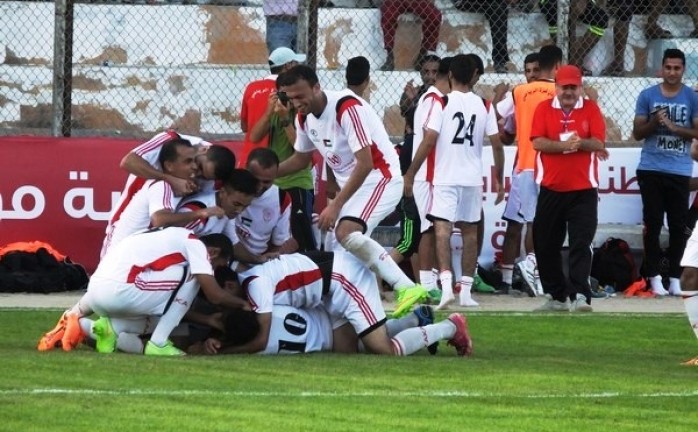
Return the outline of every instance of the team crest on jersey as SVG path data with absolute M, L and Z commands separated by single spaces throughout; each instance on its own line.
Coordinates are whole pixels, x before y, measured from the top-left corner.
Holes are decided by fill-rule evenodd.
M 318 132 L 314 129 L 310 129 L 309 133 L 314 137 L 312 138 L 316 138 L 318 136 Z
M 264 209 L 263 210 L 263 220 L 266 222 L 272 221 L 273 213 L 272 209 L 266 208 Z
M 250 227 L 252 223 L 252 219 L 245 217 L 241 217 L 241 219 L 242 225 L 248 228 Z
M 326 152 L 325 157 L 329 165 L 335 167 L 339 166 L 341 163 L 341 159 L 336 153 L 330 151 Z

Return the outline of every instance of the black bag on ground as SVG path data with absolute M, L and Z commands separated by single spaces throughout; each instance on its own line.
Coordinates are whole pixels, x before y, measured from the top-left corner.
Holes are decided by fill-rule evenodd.
M 4 254 L 0 260 L 0 292 L 10 292 L 46 293 L 86 289 L 89 277 L 83 266 L 71 262 L 69 258 L 59 261 L 44 248 L 39 248 L 36 252 L 14 251 Z
M 611 237 L 603 243 L 600 247 L 595 249 L 592 263 L 591 276 L 598 280 L 599 285 L 603 287 L 609 285 L 613 287 L 616 292 L 621 292 L 638 279 L 638 272 L 637 267 L 628 243 L 624 240 Z

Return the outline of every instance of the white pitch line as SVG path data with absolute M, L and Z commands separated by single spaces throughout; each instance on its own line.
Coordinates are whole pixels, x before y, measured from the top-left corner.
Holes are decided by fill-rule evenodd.
M 112 390 L 90 389 L 45 388 L 35 389 L 14 389 L 0 390 L 0 396 L 24 395 L 28 396 L 39 395 L 90 395 L 127 396 L 217 396 L 270 398 L 285 397 L 308 398 L 344 398 L 407 397 L 466 398 L 474 399 L 487 398 L 549 399 L 587 399 L 610 398 L 685 398 L 698 396 L 698 390 L 682 392 L 629 393 L 619 392 L 580 393 L 572 394 L 530 394 L 514 395 L 507 393 L 486 393 L 455 391 L 437 391 L 402 392 L 388 391 L 350 392 L 330 392 L 314 391 L 280 392 L 234 391 L 216 390 L 167 390 L 133 389 Z

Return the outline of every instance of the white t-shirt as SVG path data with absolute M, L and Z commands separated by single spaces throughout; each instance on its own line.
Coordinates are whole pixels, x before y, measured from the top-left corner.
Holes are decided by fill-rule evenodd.
M 117 283 L 124 283 L 135 284 L 140 290 L 172 290 L 179 286 L 182 279 L 184 266 L 188 266 L 190 274 L 195 275 L 200 274 L 213 275 L 213 270 L 208 258 L 208 254 L 205 245 L 190 231 L 184 228 L 175 227 L 137 233 L 116 244 L 102 259 L 93 275 L 95 278 L 111 280 Z
M 413 160 L 424 137 L 424 130 L 429 129 L 440 133 L 444 108 L 446 104 L 444 96 L 436 87 L 432 86 L 420 97 L 414 115 L 414 131 L 412 155 Z M 432 182 L 433 178 L 435 150 L 433 149 L 415 175 L 415 180 Z
M 241 243 L 253 254 L 260 255 L 268 250 L 270 241 L 274 246 L 280 246 L 291 238 L 290 222 L 291 206 L 291 198 L 287 192 L 280 192 L 278 186 L 273 185 L 260 196 L 255 198 L 248 207 L 237 216 L 235 221 L 236 233 Z
M 304 309 L 278 305 L 273 308 L 269 338 L 266 347 L 260 354 L 289 354 L 306 353 L 332 350 L 333 342 L 332 326 L 327 312 L 323 308 Z
M 478 186 L 483 185 L 482 172 L 482 151 L 485 136 L 497 135 L 498 131 L 494 110 L 488 108 L 485 101 L 479 96 L 471 92 L 465 93 L 453 90 L 448 96 L 448 102 L 444 110 L 441 131 L 437 140 L 433 185 Z
M 327 105 L 319 118 L 311 114 L 297 116 L 296 121 L 297 138 L 293 148 L 297 151 L 306 153 L 317 149 L 334 173 L 340 187 L 344 186 L 356 164 L 355 153 L 364 148 L 370 148 L 374 168 L 367 177 L 388 178 L 401 176 L 398 156 L 389 138 L 381 119 L 367 102 L 348 90 L 338 91 L 325 91 Z
M 253 311 L 260 314 L 272 312 L 274 305 L 284 305 L 302 308 L 313 308 L 318 306 L 321 302 L 323 287 L 322 275 L 318 265 L 305 255 L 299 254 L 283 254 L 276 259 L 252 267 L 248 270 L 237 275 L 243 288 L 247 293 Z

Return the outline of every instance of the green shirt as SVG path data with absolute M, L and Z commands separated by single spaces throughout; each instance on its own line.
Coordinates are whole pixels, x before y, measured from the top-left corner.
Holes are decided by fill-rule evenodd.
M 270 120 L 270 132 L 269 147 L 278 157 L 281 163 L 288 158 L 294 153 L 293 144 L 289 140 L 284 130 L 285 126 L 280 120 L 278 114 L 272 113 Z M 293 188 L 300 188 L 308 190 L 314 189 L 312 176 L 310 167 L 297 172 L 278 178 L 273 183 L 283 190 Z

